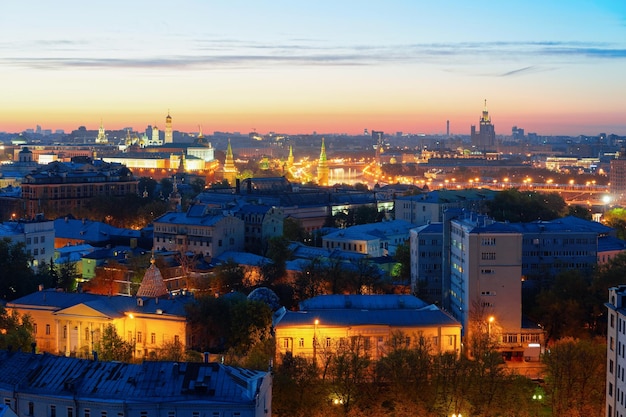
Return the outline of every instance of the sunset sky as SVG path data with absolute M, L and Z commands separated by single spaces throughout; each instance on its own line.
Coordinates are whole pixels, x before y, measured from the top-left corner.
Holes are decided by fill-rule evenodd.
M 510 134 L 513 124 L 544 136 L 610 133 L 626 136 L 626 1 L 475 1 L 459 0 L 425 1 L 365 1 L 361 0 L 305 1 L 115 0 L 103 1 L 4 1 L 0 18 L 0 131 L 17 132 L 40 125 L 45 129 L 72 130 L 81 125 L 97 130 L 101 119 L 106 129 L 133 128 L 139 130 L 154 124 L 162 128 L 169 110 L 175 130 L 195 132 L 201 124 L 205 135 L 216 131 L 304 133 L 362 133 L 364 129 L 412 133 L 445 133 L 447 119 L 452 133 L 469 134 L 470 125 L 478 122 L 485 98 L 497 134 Z

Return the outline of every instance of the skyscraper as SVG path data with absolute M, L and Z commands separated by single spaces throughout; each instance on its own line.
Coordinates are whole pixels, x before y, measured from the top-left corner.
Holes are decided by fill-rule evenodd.
M 471 126 L 471 141 L 472 145 L 476 150 L 483 151 L 495 150 L 495 127 L 492 123 L 487 109 L 486 100 L 484 102 L 484 108 L 479 123 L 479 130 L 477 133 L 475 124 Z

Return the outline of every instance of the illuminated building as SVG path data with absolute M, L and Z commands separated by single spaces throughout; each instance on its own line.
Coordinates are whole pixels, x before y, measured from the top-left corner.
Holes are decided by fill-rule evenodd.
M 388 345 L 393 335 L 399 331 L 403 333 L 405 346 L 409 348 L 417 345 L 421 336 L 431 348 L 433 354 L 449 352 L 459 354 L 461 346 L 461 326 L 459 322 L 438 308 L 410 295 L 322 295 L 301 302 L 299 311 L 289 311 L 283 308 L 277 312 L 274 325 L 276 344 L 277 361 L 281 361 L 282 357 L 287 353 L 304 358 L 323 361 L 328 354 L 347 348 L 359 340 L 366 356 L 373 360 L 381 359 L 388 350 Z
M 108 139 L 103 126 L 102 121 L 101 122 L 97 137 L 96 136 L 95 143 L 98 144 L 106 144 L 108 143 Z
M 322 138 L 322 142 L 320 155 L 318 163 L 317 172 L 317 181 L 318 185 L 323 186 L 328 186 L 329 176 L 329 169 L 327 161 L 325 145 L 324 138 Z
M 494 150 L 496 145 L 495 138 L 495 128 L 491 121 L 487 108 L 486 101 L 485 101 L 484 108 L 479 123 L 479 129 L 477 132 L 475 124 L 471 126 L 471 141 L 472 145 L 476 150 L 481 151 Z
M 32 220 L 25 221 L 25 220 L 3 222 L 0 226 L 0 239 L 4 238 L 8 238 L 14 243 L 22 242 L 25 246 L 24 249 L 28 255 L 32 256 L 32 267 L 35 268 L 39 266 L 42 261 L 48 263 L 54 254 L 55 229 L 53 221 L 45 220 L 41 216 Z
M 610 165 L 609 180 L 610 178 L 610 193 L 616 204 L 622 204 L 626 202 L 626 156 L 621 156 L 620 158 L 611 160 Z
M 231 144 L 229 138 L 227 148 L 223 170 L 223 179 L 227 180 L 231 186 L 235 185 L 237 173 L 237 169 L 234 163 L 234 158 L 232 149 Z
M 294 158 L 293 151 L 293 147 L 290 145 L 289 149 L 289 153 L 287 161 L 287 165 L 288 167 L 292 167 L 294 164 Z
M 168 110 L 168 115 L 166 116 L 165 127 L 165 133 L 164 142 L 165 144 L 169 144 L 173 143 L 172 119 Z
M 83 208 L 90 198 L 101 196 L 108 197 L 117 197 L 137 193 L 138 182 L 128 168 L 120 164 L 108 163 L 100 160 L 91 162 L 75 163 L 52 162 L 27 175 L 24 179 L 22 185 L 22 198 L 26 218 L 33 218 L 40 213 L 46 213 L 65 214 Z

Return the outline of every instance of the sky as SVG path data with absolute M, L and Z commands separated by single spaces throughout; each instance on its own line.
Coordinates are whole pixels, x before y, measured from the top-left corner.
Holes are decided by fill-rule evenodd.
M 602 132 L 626 135 L 626 2 L 620 0 L 598 1 L 568 0 L 481 1 L 455 0 L 316 1 L 110 0 L 103 2 L 30 0 L 3 2 L 0 18 L 0 131 L 17 132 L 40 125 L 44 129 L 71 131 L 81 125 L 94 130 L 102 123 L 106 130 L 130 127 L 140 131 L 150 124 L 163 128 L 168 111 L 175 130 L 187 132 L 275 132 L 292 134 L 329 133 L 361 134 L 365 129 L 389 132 L 444 134 L 449 120 L 451 134 L 469 134 L 471 124 L 478 124 L 485 101 L 497 134 L 510 134 L 513 125 L 541 135 L 595 135 Z

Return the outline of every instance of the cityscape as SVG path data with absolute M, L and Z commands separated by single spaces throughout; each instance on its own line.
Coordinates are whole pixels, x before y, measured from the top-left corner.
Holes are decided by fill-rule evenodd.
M 626 8 L 613 2 L 518 2 L 472 6 L 456 0 L 443 5 L 395 0 L 383 4 L 255 2 L 111 2 L 91 5 L 65 0 L 58 4 L 6 4 L 4 9 L 0 72 L 5 80 L 0 121 L 0 341 L 0 414 L 8 416 L 85 417 L 438 416 L 625 416 L 626 364 L 626 120 L 625 84 L 619 82 L 626 62 Z

